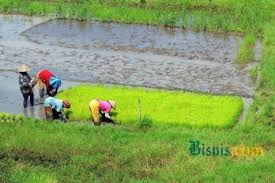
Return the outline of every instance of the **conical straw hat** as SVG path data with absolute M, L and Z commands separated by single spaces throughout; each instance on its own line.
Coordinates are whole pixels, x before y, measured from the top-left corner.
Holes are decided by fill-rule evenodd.
M 109 104 L 111 105 L 113 109 L 116 109 L 116 102 L 112 100 L 108 100 Z
M 17 70 L 17 72 L 27 72 L 31 70 L 31 67 L 28 65 L 24 64 L 20 66 Z
M 63 102 L 63 106 L 66 108 L 70 108 L 71 107 L 71 103 L 69 101 L 65 100 Z

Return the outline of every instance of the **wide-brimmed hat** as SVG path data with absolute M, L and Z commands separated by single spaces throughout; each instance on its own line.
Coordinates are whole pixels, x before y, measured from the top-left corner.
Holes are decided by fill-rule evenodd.
M 60 87 L 61 85 L 61 81 L 58 77 L 52 76 L 54 77 L 51 77 L 49 82 L 53 89 L 54 87 L 55 89 Z
M 108 100 L 108 103 L 113 107 L 111 108 L 116 109 L 116 102 L 113 100 Z
M 66 108 L 70 108 L 71 107 L 71 103 L 69 101 L 65 100 L 62 102 L 64 107 Z
M 21 65 L 18 69 L 17 67 L 17 72 L 29 72 L 31 69 L 32 68 L 28 65 L 26 64 Z

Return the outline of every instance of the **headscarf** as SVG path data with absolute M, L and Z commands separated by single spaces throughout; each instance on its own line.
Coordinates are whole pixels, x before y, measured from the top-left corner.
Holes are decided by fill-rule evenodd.
M 52 88 L 56 89 L 60 87 L 61 85 L 61 81 L 58 77 L 54 76 L 52 77 L 51 77 L 49 82 Z

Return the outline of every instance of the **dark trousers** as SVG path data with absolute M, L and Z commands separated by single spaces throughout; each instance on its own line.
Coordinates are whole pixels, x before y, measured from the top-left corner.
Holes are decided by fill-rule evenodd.
M 67 122 L 68 120 L 65 115 L 61 112 L 58 112 L 53 109 L 52 112 L 53 112 L 52 115 L 54 116 L 52 116 L 54 120 L 56 119 L 57 120 L 64 121 L 62 122 Z
M 23 99 L 24 97 L 23 103 L 23 107 L 26 108 L 27 107 L 27 103 L 29 96 L 30 98 L 30 102 L 32 107 L 34 104 L 34 95 L 31 91 L 31 93 L 25 94 L 23 94 Z

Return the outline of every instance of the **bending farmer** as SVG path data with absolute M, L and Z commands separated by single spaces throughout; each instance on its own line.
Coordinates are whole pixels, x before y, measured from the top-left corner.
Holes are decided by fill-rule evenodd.
M 100 118 L 99 114 L 101 114 L 105 120 L 109 121 L 110 122 L 114 123 L 114 121 L 110 116 L 111 109 L 115 109 L 116 107 L 116 102 L 112 100 L 105 101 L 96 99 L 93 99 L 89 104 L 90 111 L 91 111 L 95 126 L 96 125 L 100 125 Z
M 46 119 L 51 120 L 56 120 L 54 119 L 60 120 L 64 122 L 67 122 L 67 119 L 63 111 L 63 108 L 70 108 L 71 105 L 69 101 L 57 99 L 53 97 L 49 97 L 45 100 L 44 104 L 46 116 Z
M 50 71 L 46 70 L 41 70 L 38 74 L 37 73 L 36 80 L 34 82 L 35 85 L 38 81 L 39 91 L 40 98 L 43 98 L 44 94 L 44 86 L 46 86 L 47 94 L 50 96 L 55 96 L 57 93 L 58 89 L 61 85 L 61 80 L 57 77 L 53 75 Z

